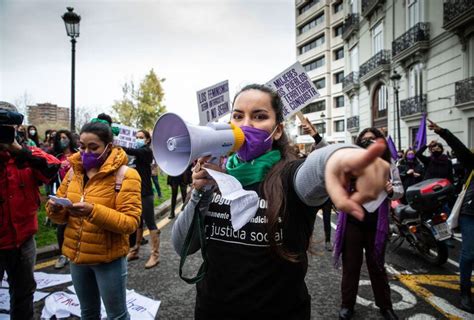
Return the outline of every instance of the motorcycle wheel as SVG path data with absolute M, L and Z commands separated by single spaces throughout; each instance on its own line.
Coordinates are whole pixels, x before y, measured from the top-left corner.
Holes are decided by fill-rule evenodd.
M 448 257 L 448 247 L 444 242 L 440 242 L 436 240 L 430 229 L 423 225 L 417 233 L 417 237 L 419 241 L 417 248 L 421 255 L 431 264 L 439 266 L 443 264 L 447 261 Z

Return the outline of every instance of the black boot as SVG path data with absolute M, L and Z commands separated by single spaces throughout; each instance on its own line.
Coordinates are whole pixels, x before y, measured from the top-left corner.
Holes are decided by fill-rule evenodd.
M 341 308 L 339 312 L 339 319 L 342 320 L 347 320 L 351 319 L 354 313 L 354 310 L 351 308 Z
M 380 312 L 385 320 L 397 320 L 399 319 L 395 313 L 394 313 L 393 309 L 381 309 Z
M 474 306 L 472 300 L 471 287 L 470 285 L 468 286 L 461 284 L 461 296 L 460 307 L 461 309 L 470 313 L 474 313 Z
M 174 219 L 175 217 L 175 208 L 172 208 L 171 210 L 168 218 L 170 219 Z

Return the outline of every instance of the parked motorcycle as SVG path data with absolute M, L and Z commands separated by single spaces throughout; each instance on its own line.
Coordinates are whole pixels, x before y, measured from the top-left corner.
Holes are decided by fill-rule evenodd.
M 409 205 L 404 205 L 397 201 L 392 201 L 392 221 L 390 226 L 390 230 L 392 234 L 391 241 L 393 243 L 400 242 L 393 250 L 397 249 L 402 245 L 405 240 L 424 258 L 429 262 L 435 265 L 442 265 L 448 260 L 448 247 L 445 241 L 451 237 L 451 232 L 446 222 L 448 217 L 446 213 L 442 211 L 443 207 L 450 199 L 453 195 L 454 191 L 453 185 L 446 179 L 429 179 L 408 187 L 406 191 L 406 198 Z

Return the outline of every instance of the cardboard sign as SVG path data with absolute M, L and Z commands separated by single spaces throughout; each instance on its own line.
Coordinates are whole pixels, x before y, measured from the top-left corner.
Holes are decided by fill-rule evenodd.
M 218 119 L 230 112 L 229 85 L 227 80 L 214 85 L 201 90 L 197 92 L 197 96 L 199 117 L 199 125 L 205 125 L 208 123 Z
M 300 62 L 296 62 L 266 84 L 278 93 L 284 105 L 283 112 L 284 118 L 287 119 L 295 113 L 303 108 L 320 96 L 314 84 L 306 73 Z
M 120 132 L 119 135 L 114 137 L 114 144 L 120 146 L 126 147 L 129 148 L 133 148 L 135 145 L 135 136 L 138 129 L 131 127 L 119 124 L 114 124 L 114 127 L 116 127 L 120 128 Z

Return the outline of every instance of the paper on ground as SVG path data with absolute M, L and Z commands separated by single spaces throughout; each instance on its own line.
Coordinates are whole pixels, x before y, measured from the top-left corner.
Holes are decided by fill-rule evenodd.
M 35 280 L 37 284 L 37 289 L 41 289 L 50 287 L 70 282 L 72 281 L 71 275 L 69 274 L 50 274 L 42 272 L 35 272 L 34 275 Z
M 10 297 L 8 289 L 0 289 L 0 310 L 4 310 L 9 311 L 10 309 Z M 34 292 L 34 297 L 33 301 L 35 302 L 39 301 L 49 295 L 49 293 L 42 292 L 38 291 Z
M 258 209 L 258 205 L 259 199 L 257 193 L 253 191 L 244 190 L 240 182 L 234 177 L 225 173 L 206 168 L 207 171 L 216 182 L 221 192 L 223 198 L 231 201 L 230 207 L 231 221 L 233 229 L 238 230 L 248 223 L 255 215 Z

